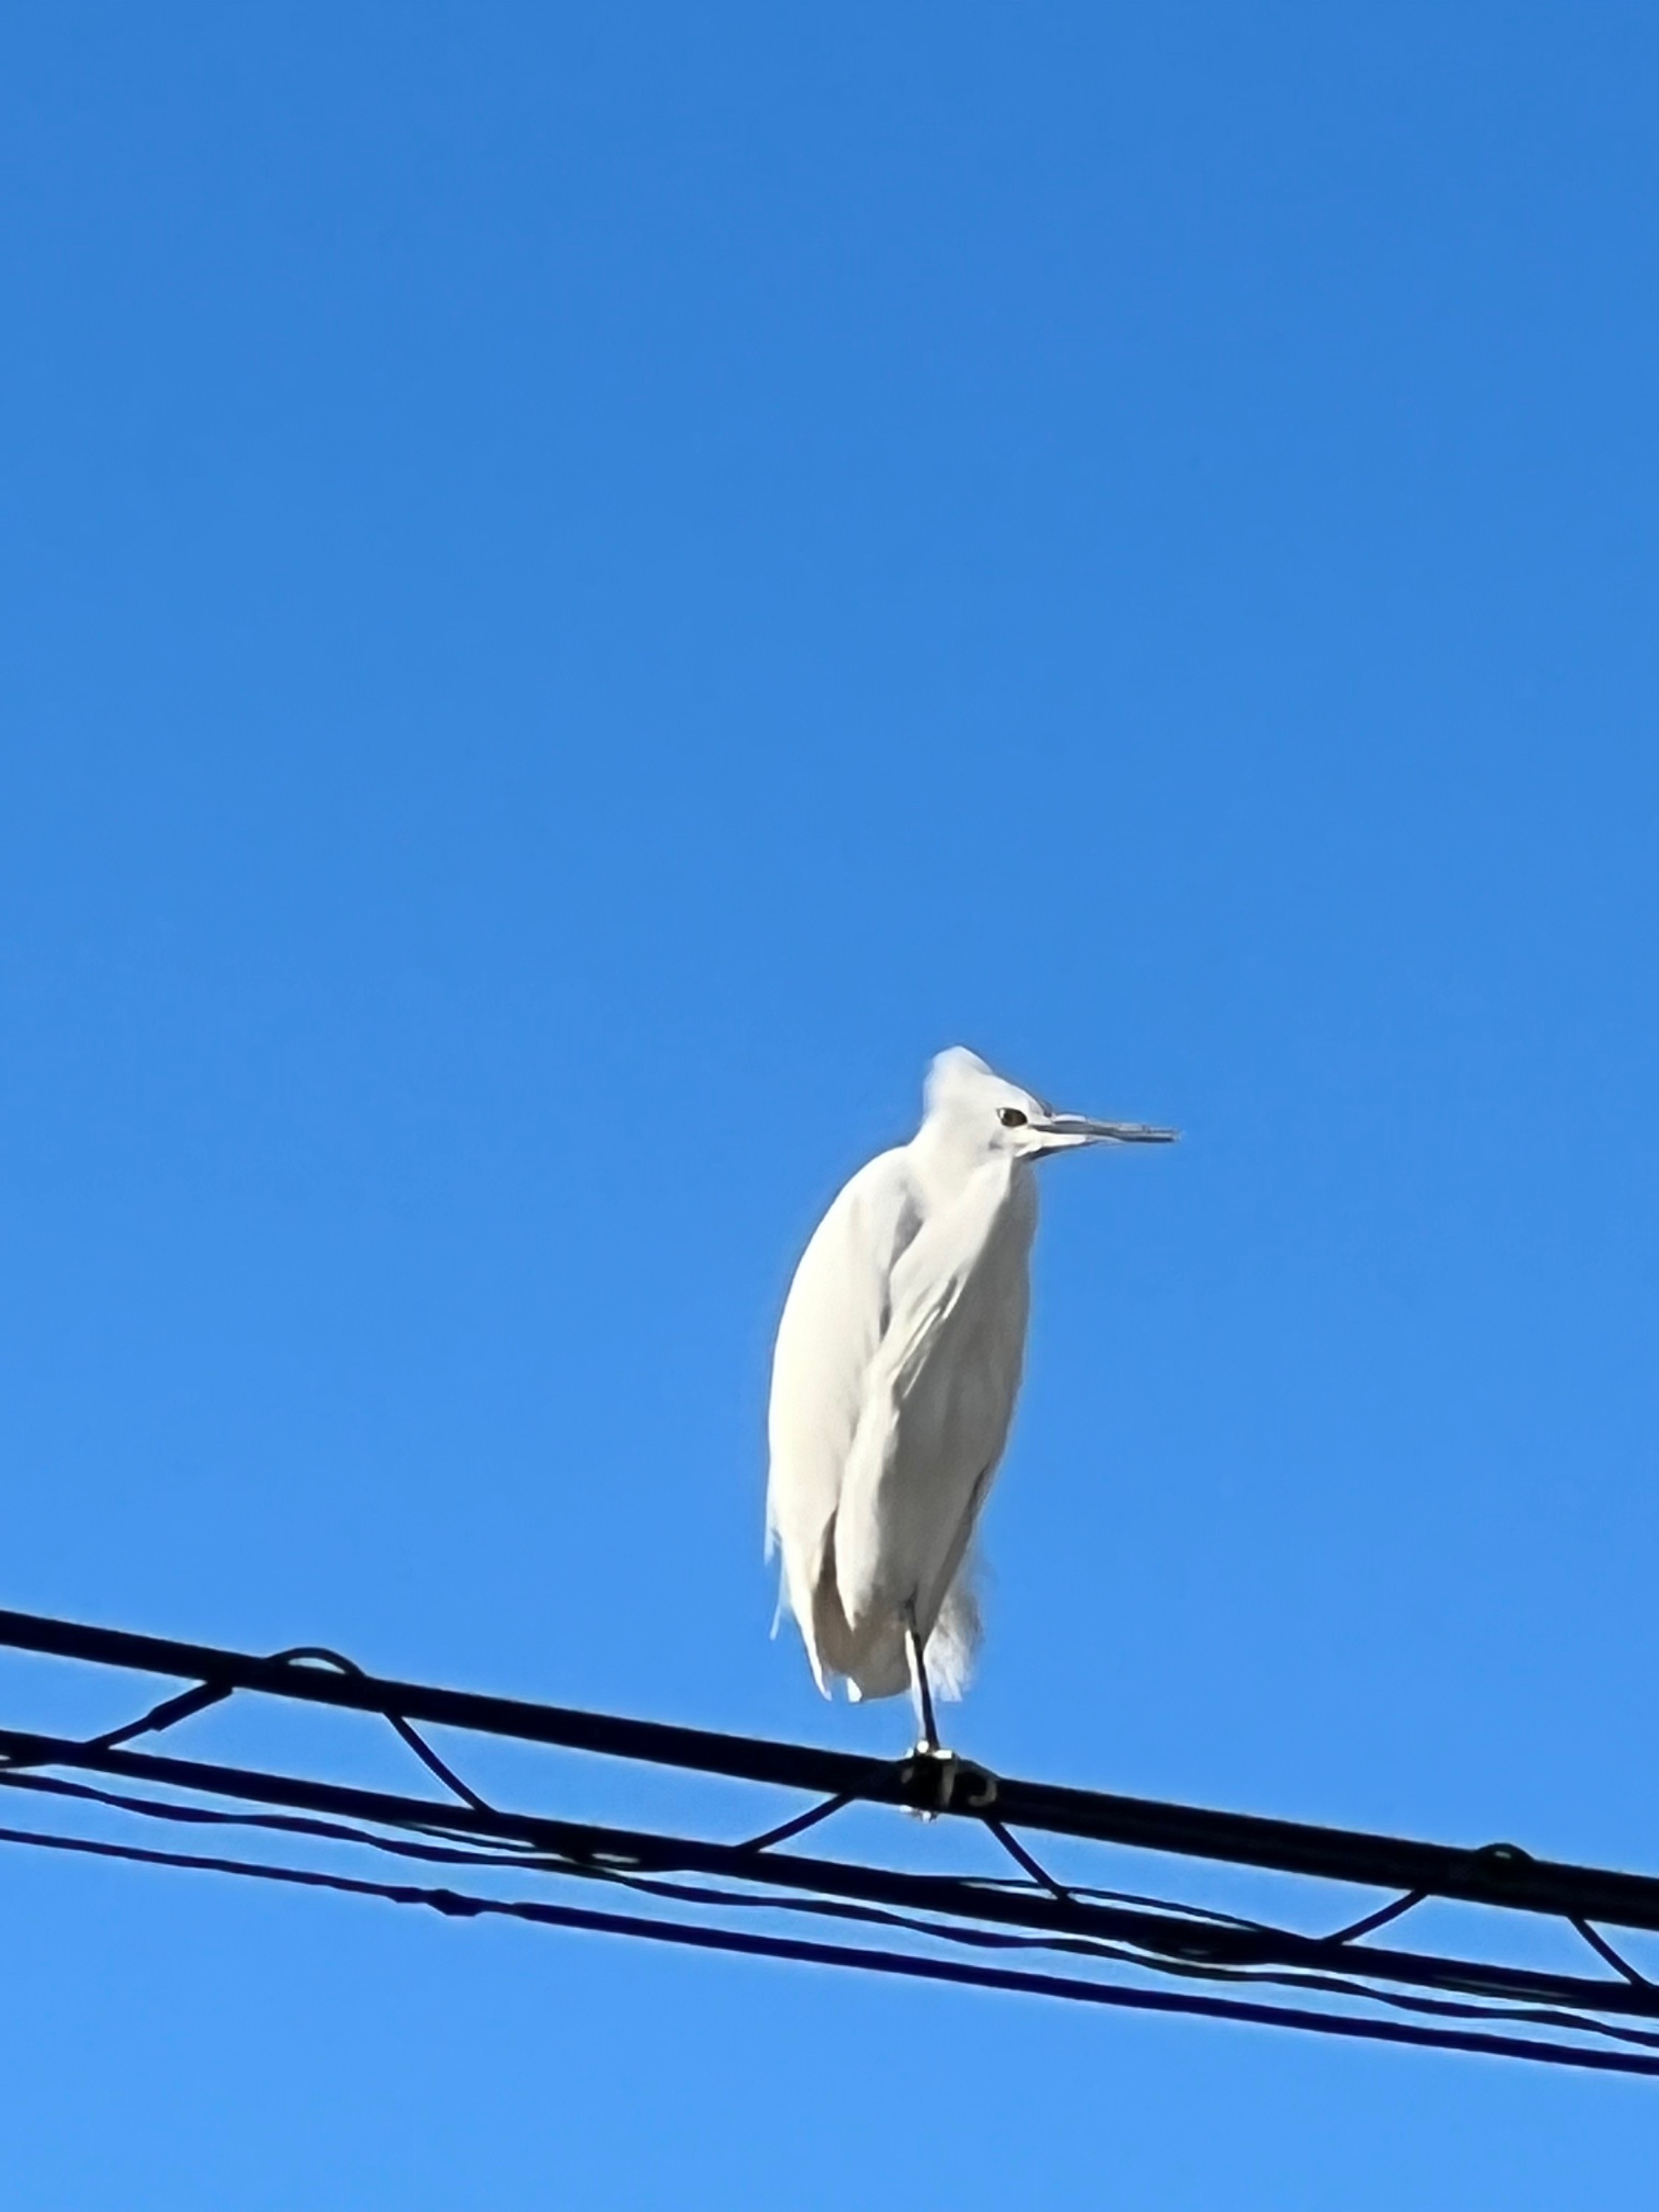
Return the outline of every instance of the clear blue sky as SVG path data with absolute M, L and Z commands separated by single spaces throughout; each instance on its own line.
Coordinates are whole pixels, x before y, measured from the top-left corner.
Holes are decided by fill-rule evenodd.
M 378 7 L 13 8 L 0 88 L 1 1141 L 3 1601 L 254 1647 L 326 1640 L 386 1670 L 886 1752 L 905 1717 L 819 1705 L 759 1559 L 766 1354 L 788 1268 L 836 1182 L 911 1125 L 927 1055 L 958 1039 L 1075 1107 L 1182 1123 L 1179 1152 L 1065 1162 L 1048 1173 L 1027 1399 L 990 1519 L 990 1641 L 958 1738 L 1004 1769 L 1227 1805 L 1659 1868 L 1656 1305 L 1659 35 L 1638 7 Z M 1449 2207 L 1652 2203 L 1654 2088 L 837 1979 L 11 1855 L 0 1861 L 8 2186 L 31 2211 L 588 2205 Z

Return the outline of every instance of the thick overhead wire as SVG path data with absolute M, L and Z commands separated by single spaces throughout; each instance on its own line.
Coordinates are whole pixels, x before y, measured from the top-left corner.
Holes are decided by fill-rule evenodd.
M 381 1678 L 291 1654 L 263 1656 L 0 1609 L 0 1646 L 197 1682 L 222 1696 L 239 1689 L 380 1716 L 394 1723 L 424 1723 L 878 1805 L 896 1806 L 975 1821 L 988 1810 L 1010 1827 L 1403 1893 L 1659 1932 L 1659 1879 L 1544 1861 L 1503 1841 L 1468 1849 L 991 1776 L 970 1762 L 918 1758 L 892 1761 Z
M 496 1878 L 506 1873 L 621 1887 L 656 1908 L 650 1915 L 370 1880 L 325 1868 L 210 1856 L 38 1828 L 0 1829 L 0 1841 L 385 1898 L 460 1917 L 499 1916 L 548 1925 L 1103 2004 L 1202 2015 L 1613 2070 L 1659 2073 L 1659 1992 L 1594 1924 L 1659 1929 L 1659 1881 L 1535 1861 L 1509 1845 L 1474 1851 L 1007 1780 L 950 1758 L 884 1762 L 379 1679 L 334 1652 L 307 1646 L 268 1658 L 0 1612 L 0 1645 L 195 1680 L 131 1722 L 87 1740 L 0 1729 L 0 1786 L 70 1809 L 377 1852 Z M 420 1735 L 416 1720 L 822 1793 L 824 1801 L 742 1843 L 664 1835 L 509 1812 L 486 1802 Z M 175 1727 L 243 1689 L 381 1715 L 453 1796 L 445 1802 L 132 1749 L 135 1741 Z M 1401 1895 L 1331 1935 L 1311 1936 L 1189 1905 L 1056 1881 L 1014 1826 L 1401 1890 Z M 921 1874 L 776 1849 L 860 1801 L 970 1819 L 1018 1866 L 1024 1879 Z M 1575 1930 L 1617 1979 L 1375 1946 L 1360 1941 L 1433 1897 L 1552 1914 Z M 884 1950 L 722 1923 L 758 1913 L 850 1922 L 887 1940 Z M 1124 1972 L 1166 1982 L 1266 1985 L 1310 2000 L 1300 2004 L 1122 1982 Z M 984 1961 L 985 1952 L 1058 1954 L 1082 1971 L 1060 1975 Z M 938 1955 L 967 1947 L 979 1960 Z

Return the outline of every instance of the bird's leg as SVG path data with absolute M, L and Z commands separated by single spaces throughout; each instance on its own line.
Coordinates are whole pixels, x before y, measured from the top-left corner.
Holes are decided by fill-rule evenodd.
M 937 1732 L 930 1687 L 926 1668 L 923 1642 L 917 1630 L 915 1604 L 907 1608 L 905 1639 L 911 1674 L 912 1691 L 922 1732 L 916 1751 L 933 1755 L 938 1755 L 941 1749 Z

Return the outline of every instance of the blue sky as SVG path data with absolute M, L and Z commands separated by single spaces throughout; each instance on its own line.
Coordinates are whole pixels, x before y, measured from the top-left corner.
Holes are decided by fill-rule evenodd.
M 1006 1771 L 1634 1866 L 1659 1867 L 1653 1771 L 1659 760 L 1655 744 L 1659 38 L 1640 9 L 334 7 L 14 9 L 0 93 L 0 697 L 1 1492 L 6 1603 L 255 1648 L 327 1641 L 386 1671 L 887 1752 L 905 1716 L 819 1705 L 759 1559 L 769 1337 L 796 1252 L 840 1178 L 911 1126 L 927 1056 L 958 1040 L 1079 1109 L 1181 1122 L 1184 1147 L 1048 1170 L 1027 1397 L 988 1522 L 990 1638 L 957 1740 Z M 11 1855 L 0 1868 L 9 1980 L 0 2095 L 20 2203 L 243 2212 L 369 2204 L 908 2205 L 1644 2206 L 1651 2201 L 1651 2087 L 825 1978 Z

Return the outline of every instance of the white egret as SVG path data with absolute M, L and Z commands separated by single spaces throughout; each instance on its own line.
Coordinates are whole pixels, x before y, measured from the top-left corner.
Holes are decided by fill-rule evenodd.
M 1037 1217 L 1033 1161 L 1092 1144 L 1170 1142 L 1176 1131 L 1058 1113 L 960 1047 L 933 1060 L 921 1126 L 909 1143 L 879 1154 L 847 1182 L 808 1243 L 787 1294 L 775 1345 L 769 1416 L 768 1553 L 781 1553 L 781 1609 L 794 1615 L 819 1689 L 828 1697 L 839 1677 L 854 1699 L 913 1692 L 927 1749 L 938 1748 L 929 1686 L 958 1697 L 969 1671 L 980 1627 L 968 1559 L 975 1523 L 1006 1441 L 1022 1370 L 1029 1304 L 1029 1255 Z

